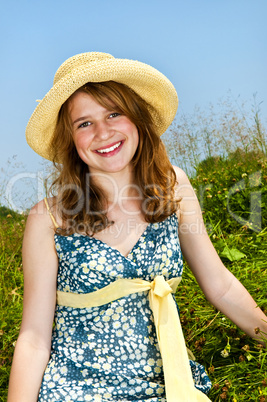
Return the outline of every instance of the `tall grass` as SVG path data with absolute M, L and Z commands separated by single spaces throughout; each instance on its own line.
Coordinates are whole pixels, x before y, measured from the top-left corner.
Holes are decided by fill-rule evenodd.
M 267 244 L 267 181 L 266 132 L 261 122 L 258 108 L 254 108 L 250 115 L 244 113 L 243 106 L 238 109 L 226 102 L 224 111 L 218 117 L 212 108 L 206 116 L 200 112 L 193 117 L 181 118 L 179 124 L 174 125 L 169 140 L 164 140 L 174 162 L 189 172 L 193 186 L 198 196 L 210 237 L 223 262 L 246 287 L 262 309 L 267 313 L 267 272 L 266 268 Z M 207 302 L 189 268 L 185 265 L 184 277 L 176 296 L 180 307 L 182 324 L 186 341 L 198 361 L 205 365 L 213 383 L 209 396 L 212 401 L 251 401 L 267 402 L 267 352 L 254 340 L 247 336 L 219 312 Z M 1 243 L 0 262 L 0 401 L 6 401 L 8 379 L 13 351 L 20 325 L 22 309 L 23 279 L 21 260 L 21 242 L 26 218 L 4 207 L 0 207 L 0 239 Z
M 167 148 L 172 162 L 187 172 L 190 176 L 194 176 L 195 172 L 195 168 L 199 165 L 201 161 L 220 156 L 226 158 L 238 149 L 242 150 L 246 154 L 250 152 L 254 152 L 266 155 L 267 151 L 267 142 L 266 131 L 260 117 L 260 107 L 255 94 L 252 107 L 248 107 L 246 103 L 234 100 L 230 92 L 227 97 L 219 101 L 217 105 L 210 105 L 208 109 L 203 110 L 196 106 L 192 115 L 180 114 L 178 120 L 174 121 L 170 129 L 166 134 L 162 137 Z
M 23 284 L 23 280 L 21 256 L 21 250 L 22 240 L 25 222 L 25 217 L 14 212 L 5 207 L 0 207 L 0 298 L 0 401 L 6 401 L 8 380 L 14 347 L 17 338 L 21 320 L 22 310 Z
M 267 159 L 267 142 L 266 131 L 260 117 L 260 108 L 254 97 L 254 106 L 248 111 L 245 104 L 232 103 L 230 96 L 215 109 L 212 105 L 209 111 L 204 113 L 197 107 L 193 116 L 182 115 L 179 120 L 172 125 L 171 131 L 164 141 L 173 162 L 185 170 L 191 177 L 191 181 L 200 202 L 205 222 L 212 241 L 218 253 L 226 266 L 245 286 L 261 308 L 267 313 Z M 267 351 L 258 343 L 244 334 L 229 320 L 206 301 L 189 269 L 186 265 L 182 285 L 177 295 L 177 300 L 181 307 L 181 317 L 186 341 L 198 360 L 204 364 L 214 384 L 209 396 L 212 401 L 252 401 L 267 402 Z M 261 334 L 266 340 L 267 334 Z
M 212 401 L 267 401 L 267 352 L 254 340 L 247 336 L 232 323 L 206 301 L 204 296 L 200 291 L 190 270 L 186 265 L 181 290 L 176 296 L 181 309 L 181 319 L 186 339 L 197 360 L 204 364 L 214 384 L 209 396 Z M 262 228 L 250 226 L 244 217 L 251 215 L 251 194 L 254 189 L 248 186 L 238 192 L 238 199 L 233 196 L 230 213 L 227 208 L 227 202 L 234 178 L 238 181 L 247 170 L 246 161 L 222 160 L 215 159 L 212 164 L 212 168 L 197 168 L 197 175 L 192 181 L 195 186 L 206 184 L 200 198 L 202 203 L 203 215 L 212 241 L 218 253 L 226 266 L 245 286 L 261 308 L 267 313 L 267 233 L 266 220 L 267 216 L 266 201 L 267 184 L 265 180 L 259 188 L 265 196 L 260 198 L 262 218 Z M 250 164 L 251 169 L 259 169 L 259 160 L 255 155 Z M 238 222 L 231 214 L 233 210 L 240 215 L 246 224 Z M 267 334 L 261 334 L 266 338 Z M 216 177 L 216 186 L 214 181 Z

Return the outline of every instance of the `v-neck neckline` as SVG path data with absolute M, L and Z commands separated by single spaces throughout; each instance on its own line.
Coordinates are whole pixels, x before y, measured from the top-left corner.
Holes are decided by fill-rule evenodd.
M 88 241 L 95 242 L 102 244 L 105 248 L 112 250 L 112 251 L 117 253 L 123 258 L 128 260 L 130 258 L 129 257 L 140 242 L 142 237 L 147 235 L 147 233 L 150 229 L 154 223 L 150 222 L 135 243 L 126 256 L 119 250 L 116 248 L 110 245 L 104 241 L 99 239 L 92 236 L 89 236 L 85 234 L 77 233 L 73 233 L 72 235 L 66 236 L 55 234 L 55 236 L 64 237 L 79 237 L 86 238 Z
M 153 225 L 157 224 L 159 225 L 168 221 L 175 213 L 171 215 L 170 215 L 165 219 L 163 221 L 157 222 L 152 222 L 148 223 L 148 224 L 143 232 L 137 240 L 129 252 L 126 256 L 120 251 L 116 248 L 101 240 L 94 237 L 79 233 L 73 233 L 72 235 L 66 236 L 55 234 L 55 236 L 64 237 L 81 237 L 85 239 L 87 239 L 92 242 L 96 242 L 103 245 L 106 249 L 109 249 L 118 254 L 124 259 L 131 261 L 129 257 L 137 247 L 139 244 L 142 238 L 147 235 L 147 232 L 151 229 Z
M 116 252 L 120 254 L 123 258 L 128 259 L 130 255 L 138 245 L 139 244 L 142 237 L 145 236 L 146 236 L 147 232 L 153 224 L 154 223 L 148 223 L 148 224 L 145 229 L 139 237 L 136 242 L 127 254 L 126 256 L 120 251 L 116 248 L 101 240 L 94 237 L 90 237 L 91 240 L 95 239 L 94 240 L 102 244 L 107 248 L 111 249 L 111 250 Z

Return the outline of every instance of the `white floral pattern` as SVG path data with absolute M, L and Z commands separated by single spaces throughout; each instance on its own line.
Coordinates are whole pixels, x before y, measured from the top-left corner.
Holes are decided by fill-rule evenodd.
M 139 292 L 99 307 L 79 309 L 60 306 L 56 307 L 51 356 L 44 374 L 38 400 L 39 402 L 52 401 L 135 401 L 166 402 L 162 363 L 155 331 L 152 313 L 149 306 L 147 292 Z M 126 258 L 119 251 L 94 238 L 77 234 L 66 236 L 55 235 L 55 244 L 59 259 L 58 290 L 77 293 L 88 293 L 104 287 L 119 278 L 140 278 L 150 281 L 157 275 L 164 275 L 165 280 L 182 275 L 183 264 L 178 235 L 178 218 L 173 214 L 162 222 L 148 225 L 145 231 Z M 194 362 L 190 362 L 196 387 L 205 393 L 209 391 L 211 384 L 203 366 Z

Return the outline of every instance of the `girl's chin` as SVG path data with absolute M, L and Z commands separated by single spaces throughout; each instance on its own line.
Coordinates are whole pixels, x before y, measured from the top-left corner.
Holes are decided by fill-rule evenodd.
M 111 162 L 110 166 L 105 166 L 93 167 L 89 165 L 88 166 L 91 173 L 111 174 L 118 173 L 125 171 L 132 171 L 132 164 L 112 164 Z

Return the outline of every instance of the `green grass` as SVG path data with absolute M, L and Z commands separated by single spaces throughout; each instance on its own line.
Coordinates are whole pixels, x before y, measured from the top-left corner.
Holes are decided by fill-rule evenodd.
M 211 239 L 218 253 L 227 267 L 241 282 L 245 286 L 261 308 L 267 313 L 267 272 L 266 267 L 267 245 L 267 201 L 266 197 L 267 191 L 267 163 L 263 155 L 251 153 L 245 154 L 237 151 L 226 158 L 209 158 L 198 165 L 192 182 L 202 206 L 203 214 Z M 188 346 L 196 356 L 196 360 L 204 364 L 213 384 L 209 397 L 213 401 L 267 401 L 267 352 L 254 340 L 247 336 L 225 317 L 207 302 L 190 270 L 185 264 L 185 270 L 181 287 L 177 294 L 177 300 L 180 306 L 184 333 Z M 256 209 L 259 214 L 253 222 L 252 193 L 258 193 Z M 222 357 L 221 353 L 228 346 L 230 350 L 228 357 Z M 256 172 L 258 180 L 253 181 Z M 234 218 L 240 218 L 239 222 Z
M 214 385 L 208 397 L 213 401 L 227 400 L 232 401 L 267 401 L 267 352 L 255 341 L 247 336 L 230 321 L 206 301 L 188 267 L 186 265 L 181 287 L 177 295 L 177 299 L 181 309 L 181 319 L 185 337 L 189 347 L 196 357 L 196 361 L 203 363 Z M 267 247 L 267 238 L 263 238 L 262 234 L 241 233 L 224 240 L 230 247 L 234 247 L 246 254 L 246 258 L 233 262 L 224 260 L 225 264 L 244 285 L 249 291 L 260 307 L 267 312 L 267 282 L 266 261 L 264 257 Z M 229 342 L 230 348 L 229 356 L 224 358 L 220 355 Z
M 267 198 L 267 164 L 263 155 L 250 153 L 243 154 L 238 151 L 227 158 L 208 158 L 197 167 L 196 174 L 192 179 L 192 183 L 199 197 L 211 240 L 228 269 L 243 283 L 262 309 L 267 313 L 267 272 L 266 268 L 267 232 Z M 177 293 L 177 300 L 180 306 L 182 326 L 187 344 L 199 362 L 204 364 L 213 384 L 209 397 L 213 401 L 252 401 L 267 402 L 267 352 L 254 340 L 247 336 L 205 300 L 205 298 L 186 264 L 183 279 Z M 6 401 L 8 379 L 14 346 L 18 333 L 21 319 L 22 307 L 23 281 L 21 262 L 21 245 L 25 218 L 5 208 L 0 208 L 0 220 L 1 224 L 0 235 L 1 246 L 0 271 L 0 298 L 1 302 L 0 333 L 1 350 L 0 355 L 0 401 Z M 252 192 L 259 193 L 253 203 L 254 211 L 251 207 Z M 228 357 L 222 357 L 221 352 L 228 346 Z M 258 174 L 254 183 L 254 173 Z M 241 220 L 234 219 L 233 214 Z
M 5 207 L 0 207 L 0 298 L 0 401 L 6 401 L 7 389 L 11 363 L 14 350 L 14 344 L 17 338 L 21 320 L 22 310 L 23 280 L 21 257 L 21 249 L 22 239 L 25 221 L 23 216 L 19 215 Z

